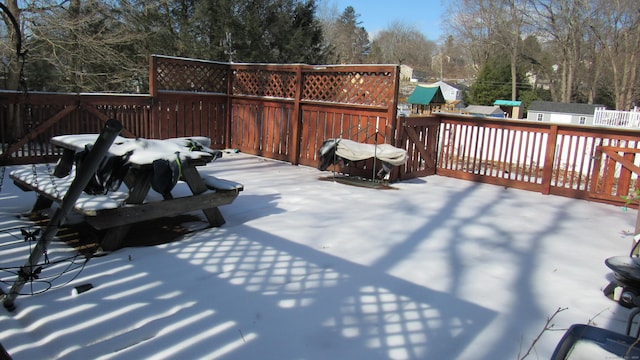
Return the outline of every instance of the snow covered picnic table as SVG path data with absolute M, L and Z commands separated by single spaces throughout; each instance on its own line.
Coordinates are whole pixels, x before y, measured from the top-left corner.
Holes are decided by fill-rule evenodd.
M 225 221 L 218 207 L 232 203 L 243 189 L 241 184 L 217 178 L 203 179 L 196 168 L 214 160 L 222 155 L 222 151 L 209 149 L 210 140 L 204 137 L 176 138 L 162 140 L 125 138 L 118 136 L 110 147 L 101 167 L 104 177 L 112 179 L 109 183 L 97 189 L 86 189 L 74 203 L 74 210 L 84 216 L 85 221 L 95 229 L 102 232 L 101 247 L 105 250 L 115 250 L 125 245 L 123 241 L 132 224 L 162 217 L 169 217 L 193 211 L 202 211 L 210 225 L 215 227 L 223 225 Z M 53 170 L 48 164 L 22 166 L 9 175 L 21 189 L 39 193 L 32 212 L 40 212 L 50 208 L 54 202 L 61 203 L 75 176 L 81 154 L 93 145 L 100 134 L 59 135 L 51 139 L 51 143 L 63 149 L 63 153 Z M 121 179 L 114 178 L 119 171 Z M 101 177 L 97 172 L 94 178 Z

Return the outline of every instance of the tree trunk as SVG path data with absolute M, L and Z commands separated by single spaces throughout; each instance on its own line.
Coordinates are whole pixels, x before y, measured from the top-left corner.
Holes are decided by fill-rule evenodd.
M 640 26 L 636 26 L 635 31 L 630 31 L 628 38 L 626 53 L 630 55 L 626 62 L 625 77 L 625 90 L 624 97 L 625 99 L 622 110 L 629 110 L 632 108 L 634 100 L 634 90 L 638 82 L 638 56 L 637 52 L 640 47 Z
M 520 21 L 518 17 L 518 11 L 515 1 L 511 5 L 511 12 L 512 24 L 514 32 L 512 42 L 511 74 L 512 78 L 512 89 L 511 100 L 516 101 L 517 99 L 517 67 L 519 56 L 520 44 Z
M 9 61 L 7 79 L 7 90 L 20 90 L 20 83 L 21 61 L 20 54 L 22 50 L 20 47 L 21 42 L 20 23 L 20 10 L 16 0 L 9 0 L 4 3 L 6 3 L 6 7 L 16 21 L 17 30 L 7 15 L 2 17 L 8 30 L 10 41 L 10 45 L 12 50 L 9 54 Z M 9 106 L 7 110 L 8 122 L 8 127 L 5 139 L 10 142 L 13 141 L 21 136 L 22 120 L 21 121 L 22 114 L 21 107 L 17 105 L 13 106 Z
M 3 17 L 4 21 L 9 32 L 11 44 L 11 49 L 14 50 L 10 54 L 9 70 L 7 82 L 7 88 L 11 90 L 18 89 L 20 78 L 20 60 L 18 54 L 18 52 L 22 50 L 18 48 L 21 41 L 21 34 L 19 33 L 19 29 L 15 29 L 13 24 L 8 17 Z M 6 6 L 11 14 L 14 18 L 20 27 L 20 10 L 17 4 L 17 0 L 6 0 Z

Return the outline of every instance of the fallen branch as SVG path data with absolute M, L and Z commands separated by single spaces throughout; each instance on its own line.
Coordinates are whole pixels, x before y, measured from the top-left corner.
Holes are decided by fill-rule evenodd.
M 534 339 L 524 356 L 520 357 L 520 352 L 518 355 L 518 360 L 522 360 L 526 358 L 531 352 L 534 348 L 536 344 L 540 339 L 544 333 L 544 332 L 552 330 L 554 326 L 552 322 L 556 315 L 565 310 L 567 310 L 567 308 L 558 308 L 551 316 L 547 318 L 546 322 L 543 328 L 539 333 L 535 339 Z

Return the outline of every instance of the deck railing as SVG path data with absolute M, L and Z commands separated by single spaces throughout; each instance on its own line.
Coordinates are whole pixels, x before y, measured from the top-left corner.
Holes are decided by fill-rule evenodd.
M 439 117 L 440 123 L 436 174 L 523 189 L 575 198 L 600 201 L 617 204 L 625 203 L 624 197 L 640 185 L 637 177 L 629 168 L 640 165 L 640 131 L 634 130 L 552 124 L 547 123 L 447 115 Z M 613 148 L 625 161 L 619 161 L 615 155 L 608 155 L 599 150 L 604 147 Z
M 317 150 L 325 139 L 342 137 L 361 142 L 388 143 L 408 150 L 409 161 L 392 173 L 391 181 L 435 174 L 565 196 L 620 204 L 624 195 L 639 185 L 636 175 L 626 169 L 631 165 L 638 166 L 640 131 L 618 128 L 577 126 L 435 113 L 425 117 L 395 117 L 398 88 L 398 66 L 332 66 L 229 64 L 177 58 L 153 57 L 150 69 L 151 92 L 147 95 L 97 94 L 63 94 L 0 92 L 0 165 L 51 161 L 59 156 L 58 151 L 47 142 L 52 136 L 71 133 L 99 132 L 103 122 L 110 118 L 118 119 L 124 126 L 123 136 L 157 138 L 188 136 L 208 136 L 214 148 L 236 148 L 245 153 L 311 166 L 318 165 Z M 373 168 L 380 168 L 370 160 L 341 171 L 370 178 Z

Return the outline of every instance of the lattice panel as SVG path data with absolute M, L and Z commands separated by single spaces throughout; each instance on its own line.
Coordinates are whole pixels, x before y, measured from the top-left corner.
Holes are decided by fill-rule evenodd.
M 387 106 L 389 101 L 393 99 L 394 86 L 393 81 L 393 74 L 389 72 L 325 72 L 321 73 L 307 73 L 304 80 L 302 100 L 334 102 L 364 105 Z
M 159 58 L 156 67 L 156 85 L 158 90 L 222 93 L 226 93 L 227 89 L 227 67 L 222 65 L 209 63 L 191 61 L 189 62 Z
M 296 73 L 287 71 L 261 70 L 253 70 L 239 69 L 234 71 L 233 76 L 233 95 L 241 95 L 260 96 L 280 98 L 294 98 L 296 91 Z

